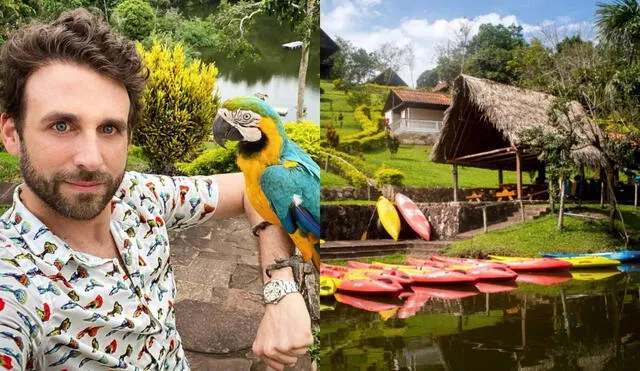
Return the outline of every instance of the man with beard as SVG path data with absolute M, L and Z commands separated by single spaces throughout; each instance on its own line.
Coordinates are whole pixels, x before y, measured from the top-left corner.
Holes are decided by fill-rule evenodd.
M 167 229 L 188 227 L 207 220 L 246 213 L 252 225 L 263 226 L 259 236 L 262 266 L 291 254 L 292 243 L 280 227 L 266 227 L 246 199 L 242 174 L 190 177 L 172 177 L 125 172 L 129 140 L 140 111 L 139 99 L 146 80 L 143 64 L 133 45 L 110 32 L 108 26 L 82 9 L 64 13 L 50 25 L 34 24 L 13 32 L 0 53 L 0 101 L 3 110 L 0 127 L 5 150 L 20 158 L 20 170 L 25 182 L 16 189 L 13 206 L 0 219 L 0 365 L 8 369 L 79 369 L 85 365 L 91 369 L 188 369 L 179 335 L 175 328 L 175 283 L 169 259 Z M 263 277 L 271 287 L 284 287 L 276 302 L 268 303 L 253 346 L 254 352 L 276 370 L 295 363 L 311 343 L 310 322 L 303 299 L 292 282 L 292 272 L 289 268 L 274 271 L 271 278 Z

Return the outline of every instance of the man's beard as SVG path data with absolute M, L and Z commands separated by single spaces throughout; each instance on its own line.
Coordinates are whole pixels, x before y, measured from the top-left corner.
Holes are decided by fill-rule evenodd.
M 44 177 L 35 170 L 23 144 L 21 148 L 20 169 L 25 182 L 33 192 L 53 210 L 62 216 L 76 220 L 91 220 L 102 212 L 115 194 L 124 176 L 124 170 L 117 179 L 107 173 L 96 171 L 80 170 L 76 172 L 58 171 L 49 177 Z M 59 192 L 61 184 L 68 181 L 93 182 L 103 183 L 105 190 L 103 194 L 90 192 L 82 193 L 66 198 Z

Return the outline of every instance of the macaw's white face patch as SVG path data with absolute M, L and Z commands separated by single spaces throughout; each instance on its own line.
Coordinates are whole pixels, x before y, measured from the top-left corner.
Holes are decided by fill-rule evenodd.
M 240 132 L 244 141 L 251 142 L 255 142 L 260 140 L 262 136 L 262 131 L 258 128 L 258 124 L 262 117 L 258 114 L 252 111 L 246 110 L 238 110 L 232 111 L 225 108 L 220 108 L 218 111 L 218 115 Z

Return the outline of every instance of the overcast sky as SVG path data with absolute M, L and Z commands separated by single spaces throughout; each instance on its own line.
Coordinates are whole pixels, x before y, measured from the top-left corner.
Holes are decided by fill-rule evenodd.
M 485 23 L 509 25 L 514 23 L 523 27 L 523 34 L 528 41 L 533 37 L 544 39 L 543 30 L 556 29 L 560 37 L 580 34 L 584 39 L 595 39 L 594 18 L 597 7 L 595 1 L 585 0 L 495 0 L 489 1 L 472 0 L 321 0 L 321 28 L 333 38 L 339 37 L 351 41 L 354 46 L 373 51 L 387 41 L 399 46 L 407 45 L 413 47 L 416 58 L 412 84 L 410 71 L 406 68 L 397 72 L 408 84 L 414 85 L 420 73 L 435 66 L 437 47 L 455 39 L 455 32 L 465 20 L 472 23 L 472 35 L 476 34 L 479 26 Z

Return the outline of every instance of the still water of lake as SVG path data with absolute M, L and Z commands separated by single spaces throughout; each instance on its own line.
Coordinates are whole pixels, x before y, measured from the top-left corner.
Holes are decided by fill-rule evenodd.
M 266 101 L 274 107 L 288 108 L 288 115 L 284 118 L 284 122 L 295 121 L 296 114 L 298 74 L 301 53 L 301 49 L 291 50 L 282 48 L 282 44 L 297 40 L 296 36 L 291 32 L 287 26 L 280 25 L 276 20 L 265 16 L 258 16 L 248 38 L 260 55 L 259 61 L 240 64 L 236 61 L 230 59 L 214 48 L 205 48 L 199 49 L 203 61 L 214 62 L 219 71 L 216 85 L 220 96 L 223 101 L 236 96 L 251 96 L 257 93 L 266 93 L 269 97 Z M 312 44 L 306 81 L 305 104 L 307 111 L 306 117 L 318 124 L 320 118 L 319 49 L 319 31 L 312 39 Z M 217 2 L 210 4 L 184 9 L 185 15 L 205 18 L 216 10 Z
M 355 297 L 337 294 L 336 299 L 322 300 L 321 327 L 321 370 L 640 370 L 640 274 L 615 271 L 601 271 L 567 272 L 549 275 L 533 274 L 520 275 L 515 283 L 461 287 L 425 287 L 416 291 L 407 291 L 402 299 L 385 299 L 381 297 Z

